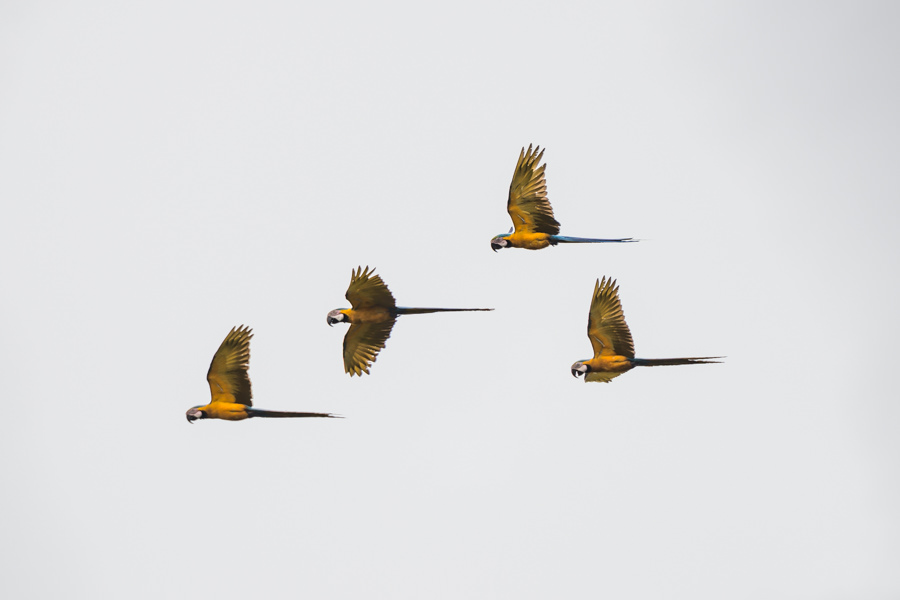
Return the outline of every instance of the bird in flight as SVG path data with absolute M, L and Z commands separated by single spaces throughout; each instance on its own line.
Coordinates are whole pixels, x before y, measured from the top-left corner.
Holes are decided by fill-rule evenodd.
M 199 419 L 218 419 L 237 421 L 255 417 L 283 418 L 314 417 L 341 418 L 335 415 L 323 413 L 271 411 L 253 408 L 251 387 L 248 372 L 250 354 L 249 345 L 252 336 L 251 329 L 243 326 L 232 328 L 213 357 L 207 376 L 211 394 L 210 404 L 192 407 L 186 413 L 187 420 L 191 423 Z
M 352 271 L 351 280 L 345 295 L 352 308 L 336 309 L 327 313 L 327 325 L 332 326 L 336 323 L 346 322 L 351 324 L 343 343 L 343 357 L 345 372 L 353 376 L 368 373 L 379 352 L 383 349 L 398 316 L 402 315 L 441 312 L 476 311 L 490 311 L 494 309 L 474 308 L 419 308 L 397 307 L 393 296 L 380 276 L 367 266 L 365 270 L 360 267 Z
M 656 366 L 717 363 L 720 357 L 707 357 L 652 359 L 635 358 L 633 340 L 629 329 L 625 321 L 615 280 L 605 278 L 596 282 L 589 313 L 588 336 L 594 351 L 594 358 L 575 362 L 571 368 L 572 376 L 578 377 L 583 375 L 586 382 L 593 381 L 607 382 L 637 366 Z
M 509 233 L 496 235 L 491 241 L 491 248 L 495 251 L 505 248 L 521 248 L 536 250 L 563 243 L 634 242 L 634 238 L 602 239 L 559 236 L 560 224 L 554 217 L 552 208 L 547 197 L 547 187 L 545 177 L 546 163 L 538 167 L 544 152 L 539 146 L 533 150 L 530 144 L 527 152 L 522 148 L 510 186 L 507 209 L 514 225 Z

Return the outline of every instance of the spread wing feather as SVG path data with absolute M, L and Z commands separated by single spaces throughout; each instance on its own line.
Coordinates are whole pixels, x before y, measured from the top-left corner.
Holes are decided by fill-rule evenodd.
M 250 355 L 249 344 L 252 337 L 252 329 L 243 325 L 232 329 L 226 337 L 213 357 L 207 376 L 213 402 L 218 401 L 237 403 L 252 407 L 252 394 L 248 371 Z
M 630 358 L 634 358 L 634 347 L 632 337 L 625 320 L 615 280 L 605 278 L 596 282 L 589 314 L 588 329 L 588 335 L 593 348 L 595 357 L 603 355 L 620 355 Z
M 547 164 L 534 168 L 542 160 L 543 152 L 538 145 L 534 150 L 530 144 L 528 150 L 522 149 L 510 186 L 507 208 L 514 225 L 515 232 L 545 233 L 551 235 L 559 234 L 560 224 L 554 217 L 552 208 L 547 197 L 547 187 L 544 173 Z
M 363 372 L 369 374 L 369 367 L 374 363 L 379 352 L 384 348 L 386 341 L 389 337 L 396 318 L 380 323 L 352 323 L 345 336 L 343 346 L 343 355 L 345 371 L 351 375 L 361 376 Z
M 394 298 L 380 275 L 373 275 L 374 271 L 367 266 L 365 270 L 360 267 L 352 272 L 351 281 L 345 295 L 354 310 L 362 309 L 377 306 L 391 308 L 396 305 Z
M 609 383 L 612 379 L 622 374 L 622 372 L 590 372 L 585 375 L 585 382 L 592 382 L 596 381 Z

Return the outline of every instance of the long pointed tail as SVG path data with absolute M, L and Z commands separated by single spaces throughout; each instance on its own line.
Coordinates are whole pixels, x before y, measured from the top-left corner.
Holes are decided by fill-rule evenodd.
M 632 238 L 603 239 L 571 237 L 566 236 L 552 235 L 550 239 L 551 244 L 562 243 L 611 243 L 636 242 L 640 240 Z
M 251 408 L 247 408 L 249 417 L 285 418 L 299 418 L 310 417 L 333 418 L 344 418 L 339 416 L 328 413 L 300 412 L 274 411 Z
M 422 314 L 440 312 L 450 312 L 473 311 L 492 311 L 492 308 L 420 308 L 398 307 L 396 309 L 397 314 L 401 315 L 410 314 Z
M 656 359 L 649 359 L 635 358 L 629 359 L 632 364 L 636 366 L 665 366 L 676 365 L 699 364 L 719 363 L 723 361 L 716 359 L 721 359 L 726 357 L 693 357 L 689 358 L 678 358 Z

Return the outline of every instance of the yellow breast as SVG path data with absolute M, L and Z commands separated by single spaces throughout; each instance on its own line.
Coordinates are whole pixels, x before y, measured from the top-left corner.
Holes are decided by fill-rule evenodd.
M 245 419 L 249 417 L 246 406 L 242 404 L 226 402 L 221 402 L 215 401 L 200 409 L 210 418 L 214 418 L 226 420 L 237 421 Z
M 508 236 L 507 239 L 513 247 L 535 250 L 545 248 L 550 245 L 549 239 L 551 235 L 544 233 L 534 233 L 521 231 L 523 232 L 516 232 Z
M 633 364 L 625 357 L 620 355 L 606 355 L 595 357 L 587 362 L 592 372 L 615 372 L 619 373 L 627 371 L 633 368 Z

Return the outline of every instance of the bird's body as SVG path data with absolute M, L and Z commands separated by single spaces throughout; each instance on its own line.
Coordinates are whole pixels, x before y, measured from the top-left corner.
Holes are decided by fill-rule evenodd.
M 249 409 L 246 405 L 232 402 L 217 400 L 198 408 L 205 413 L 207 418 L 235 421 L 243 420 L 250 417 Z
M 611 374 L 610 379 L 635 367 L 629 358 L 621 355 L 612 355 L 610 356 L 599 356 L 591 359 L 585 362 L 590 368 L 591 373 L 607 373 Z
M 533 150 L 530 144 L 527 153 L 523 146 L 510 186 L 507 209 L 513 223 L 513 229 L 508 233 L 495 236 L 491 241 L 491 246 L 494 251 L 504 248 L 520 248 L 536 250 L 560 243 L 604 243 L 637 241 L 630 238 L 605 239 L 597 238 L 580 238 L 559 235 L 560 225 L 555 218 L 548 198 L 545 174 L 546 164 L 538 166 L 544 153 L 538 146 Z
M 238 421 L 256 417 L 279 418 L 292 418 L 313 417 L 336 418 L 334 414 L 322 413 L 272 411 L 252 408 L 252 389 L 248 374 L 249 360 L 249 343 L 252 336 L 252 330 L 244 325 L 231 330 L 213 357 L 207 376 L 211 394 L 211 400 L 208 404 L 193 407 L 186 412 L 189 423 L 199 419 L 217 419 L 231 421 Z
M 392 320 L 396 318 L 396 313 L 388 308 L 380 306 L 372 306 L 374 307 L 361 308 L 357 310 L 353 309 L 340 309 L 340 313 L 346 315 L 346 321 L 350 323 L 365 324 L 384 323 Z
M 358 268 L 352 271 L 350 284 L 345 295 L 353 308 L 336 309 L 329 312 L 327 316 L 327 322 L 330 326 L 336 323 L 343 322 L 349 323 L 350 327 L 344 339 L 343 348 L 343 360 L 346 373 L 360 376 L 364 373 L 368 373 L 378 354 L 384 347 L 396 320 L 401 315 L 467 311 L 488 311 L 492 309 L 397 307 L 393 296 L 379 275 L 374 275 L 374 270 Z
M 576 377 L 583 375 L 586 382 L 593 381 L 607 382 L 637 366 L 656 366 L 715 363 L 719 357 L 703 357 L 652 359 L 635 358 L 634 353 L 634 345 L 630 331 L 625 321 L 615 280 L 605 278 L 596 282 L 589 313 L 588 334 L 594 353 L 592 358 L 578 361 L 571 366 L 572 375 Z
M 543 249 L 553 244 L 552 239 L 552 235 L 546 233 L 521 230 L 508 234 L 502 234 L 498 237 L 507 240 L 512 247 L 533 250 Z

